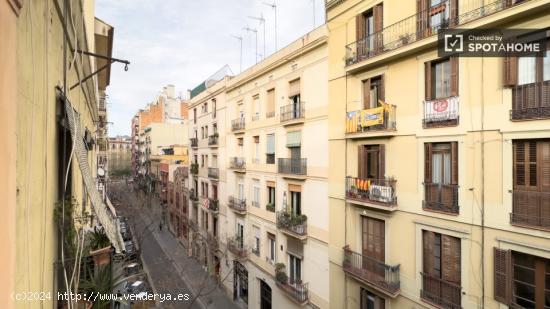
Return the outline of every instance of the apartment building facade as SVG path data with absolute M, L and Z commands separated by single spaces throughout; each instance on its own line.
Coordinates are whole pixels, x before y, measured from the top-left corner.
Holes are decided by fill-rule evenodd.
M 330 223 L 330 300 L 332 308 L 544 308 L 549 307 L 547 281 L 550 253 L 549 211 L 550 155 L 549 106 L 550 52 L 544 51 L 535 57 L 439 57 L 436 49 L 437 33 L 446 28 L 491 28 L 548 29 L 550 25 L 549 1 L 477 1 L 405 1 L 387 0 L 383 1 L 326 1 L 329 36 L 329 149 L 331 166 L 329 171 Z
M 224 202 L 227 215 L 222 236 L 226 241 L 226 262 L 221 265 L 222 278 L 230 273 L 233 280 L 224 281 L 223 285 L 236 302 L 248 308 L 295 308 L 306 307 L 329 308 L 328 287 L 329 278 L 328 267 L 328 159 L 327 114 L 328 108 L 327 29 L 322 26 L 293 42 L 270 57 L 231 79 L 227 87 L 226 140 L 226 198 Z
M 211 275 L 220 278 L 220 267 L 223 258 L 220 248 L 220 238 L 226 217 L 225 202 L 223 198 L 226 194 L 226 163 L 224 159 L 226 155 L 225 141 L 226 133 L 226 98 L 225 94 L 226 86 L 229 77 L 223 77 L 222 79 L 208 85 L 207 91 L 194 92 L 194 96 L 190 100 L 189 108 L 190 118 L 189 123 L 190 153 L 189 184 L 188 195 L 189 199 L 188 216 L 188 233 L 186 247 L 190 249 L 190 254 L 197 258 L 201 262 Z

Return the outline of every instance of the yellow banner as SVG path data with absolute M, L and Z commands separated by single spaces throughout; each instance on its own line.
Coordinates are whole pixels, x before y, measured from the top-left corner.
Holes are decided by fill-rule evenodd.
M 363 110 L 361 112 L 361 126 L 364 127 L 368 127 L 376 125 L 383 124 L 384 119 L 384 107 L 376 107 L 378 108 L 374 108 Z

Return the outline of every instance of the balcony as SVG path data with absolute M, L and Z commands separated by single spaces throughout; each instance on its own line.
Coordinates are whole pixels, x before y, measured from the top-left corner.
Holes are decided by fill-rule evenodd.
M 190 173 L 193 175 L 198 175 L 198 170 L 199 168 L 198 163 L 191 163 L 190 168 Z
M 394 105 L 384 104 L 384 106 L 373 108 L 347 112 L 346 119 L 346 134 L 348 138 L 360 138 L 371 135 L 394 135 L 396 132 L 396 106 Z
M 216 134 L 210 135 L 208 141 L 208 145 L 211 147 L 216 147 L 218 146 L 218 142 L 219 136 L 216 132 Z
M 230 208 L 239 214 L 246 214 L 247 210 L 246 200 L 244 199 L 237 198 L 232 196 L 229 196 L 228 204 L 229 208 Z
M 209 232 L 206 235 L 206 242 L 210 250 L 217 250 L 219 247 L 218 237 L 213 234 Z
M 452 214 L 459 214 L 458 195 L 458 185 L 447 184 L 433 183 L 424 183 L 425 198 L 423 202 L 423 209 L 427 210 Z
M 458 1 L 458 8 L 452 7 L 453 0 L 447 0 L 439 3 L 425 10 L 416 13 L 402 20 L 388 26 L 379 31 L 346 46 L 345 66 L 349 66 L 358 63 L 414 43 L 428 37 L 435 35 L 442 29 L 456 27 L 506 9 L 517 3 L 522 3 L 527 1 L 495 0 L 466 0 Z
M 424 101 L 424 108 L 423 127 L 426 128 L 447 127 L 452 126 L 457 126 L 459 122 L 459 97 L 451 97 L 449 98 L 439 99 L 428 101 Z
M 343 267 L 344 271 L 359 281 L 373 287 L 378 290 L 391 297 L 396 297 L 400 292 L 400 265 L 391 266 L 370 257 L 351 251 L 347 245 L 344 249 L 344 254 Z
M 212 212 L 215 213 L 217 213 L 219 210 L 219 200 L 216 198 L 209 198 L 208 200 L 208 204 L 207 209 Z
M 190 138 L 190 143 L 192 148 L 197 148 L 198 146 L 198 139 L 196 138 Z
M 307 238 L 307 216 L 303 215 L 297 215 L 292 213 L 285 210 L 277 212 L 276 223 L 278 228 L 283 232 L 289 235 L 299 239 L 304 240 Z
M 420 295 L 422 299 L 440 308 L 451 309 L 462 309 L 461 303 L 462 291 L 461 286 L 421 272 L 422 280 L 422 287 Z
M 550 192 L 538 192 L 514 190 L 512 192 L 513 198 L 512 213 L 510 213 L 510 220 L 511 224 L 526 227 L 540 229 L 550 230 Z
M 197 202 L 198 200 L 198 195 L 196 190 L 195 189 L 191 189 L 189 192 L 189 197 L 191 200 L 192 201 Z
M 232 157 L 230 158 L 229 167 L 232 169 L 238 172 L 245 172 L 246 168 L 246 163 L 245 158 L 241 157 Z
M 308 283 L 302 283 L 301 280 L 294 280 L 290 279 L 286 273 L 282 270 L 276 270 L 276 283 L 278 287 L 282 289 L 289 298 L 300 305 L 304 305 L 308 302 L 309 298 L 308 287 Z
M 231 237 L 227 239 L 227 249 L 237 257 L 241 259 L 246 259 L 248 255 L 248 247 L 244 244 L 243 239 L 237 236 L 235 237 Z
M 396 180 L 392 179 L 364 179 L 348 176 L 346 179 L 346 184 L 345 188 L 346 192 L 346 200 L 352 203 L 384 210 L 388 210 L 392 211 L 396 209 L 397 203 L 397 199 L 395 187 L 396 187 Z
M 213 167 L 209 167 L 208 170 L 208 178 L 216 180 L 220 179 L 219 178 L 219 168 Z
M 240 117 L 231 121 L 231 126 L 232 132 L 236 133 L 240 133 L 244 131 L 245 129 L 245 119 L 244 117 Z
M 540 82 L 522 85 L 518 85 L 512 88 L 512 106 L 513 108 L 510 112 L 510 120 L 515 121 L 545 119 L 550 119 L 550 81 L 543 81 L 545 82 Z
M 305 102 L 301 102 L 297 104 L 291 104 L 284 106 L 280 107 L 280 123 L 292 124 L 296 123 L 303 122 L 305 115 Z
M 307 176 L 307 158 L 278 158 L 278 173 L 283 174 L 290 175 L 303 176 Z

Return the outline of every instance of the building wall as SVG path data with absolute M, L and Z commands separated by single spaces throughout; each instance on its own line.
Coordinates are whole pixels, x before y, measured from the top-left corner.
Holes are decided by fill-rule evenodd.
M 478 308 L 482 306 L 482 286 L 485 287 L 484 308 L 504 308 L 493 299 L 493 247 L 511 249 L 543 257 L 549 257 L 550 233 L 536 229 L 513 226 L 510 222 L 512 207 L 512 140 L 523 138 L 548 138 L 549 120 L 510 122 L 510 111 L 512 107 L 512 90 L 502 86 L 503 58 L 459 58 L 459 125 L 450 127 L 426 129 L 422 127 L 424 91 L 424 62 L 438 59 L 432 37 L 349 66 L 344 63 L 346 45 L 355 41 L 355 16 L 382 1 L 345 1 L 328 10 L 329 44 L 329 156 L 331 164 L 329 172 L 330 246 L 330 299 L 332 308 L 356 308 L 360 305 L 359 286 L 381 296 L 385 295 L 345 274 L 342 269 L 343 247 L 348 244 L 356 253 L 361 251 L 361 216 L 368 216 L 384 220 L 386 224 L 386 265 L 400 265 L 400 294 L 396 298 L 386 297 L 386 308 L 433 307 L 420 299 L 422 262 L 422 230 L 430 230 L 461 238 L 461 260 L 462 308 Z M 460 210 L 458 215 L 442 214 L 423 210 L 424 190 L 424 142 L 458 141 L 459 186 L 458 195 Z M 345 201 L 345 176 L 358 176 L 358 145 L 385 144 L 386 177 L 394 177 L 397 181 L 397 210 L 383 211 Z M 361 81 L 384 73 L 386 102 L 397 106 L 397 130 L 393 132 L 374 132 L 352 136 L 345 133 L 345 112 L 361 109 L 362 96 Z M 546 1 L 530 1 L 469 23 L 462 27 L 479 27 L 489 24 L 493 27 L 545 29 L 549 26 Z M 415 2 L 384 0 L 384 27 L 413 15 L 416 11 Z M 482 228 L 482 209 L 484 209 L 484 220 Z
M 145 130 L 145 136 L 149 138 L 150 140 L 147 146 L 150 150 L 152 155 L 161 155 L 159 147 L 165 147 L 176 144 L 182 145 L 187 142 L 188 138 L 188 131 L 186 125 L 178 124 L 151 123 L 147 128 L 149 131 Z

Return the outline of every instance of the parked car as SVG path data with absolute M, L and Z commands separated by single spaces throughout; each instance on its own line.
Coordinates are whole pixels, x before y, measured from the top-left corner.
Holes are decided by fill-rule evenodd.
M 134 262 L 134 263 L 129 264 L 125 266 L 125 274 L 128 276 L 135 274 L 137 274 L 139 271 L 139 264 Z
M 136 256 L 136 254 L 133 242 L 130 240 L 124 241 L 125 247 L 126 258 L 131 259 L 135 258 Z
M 138 294 L 144 292 L 145 292 L 145 285 L 143 281 L 141 281 L 139 280 L 134 282 L 127 288 L 127 292 L 131 294 Z

